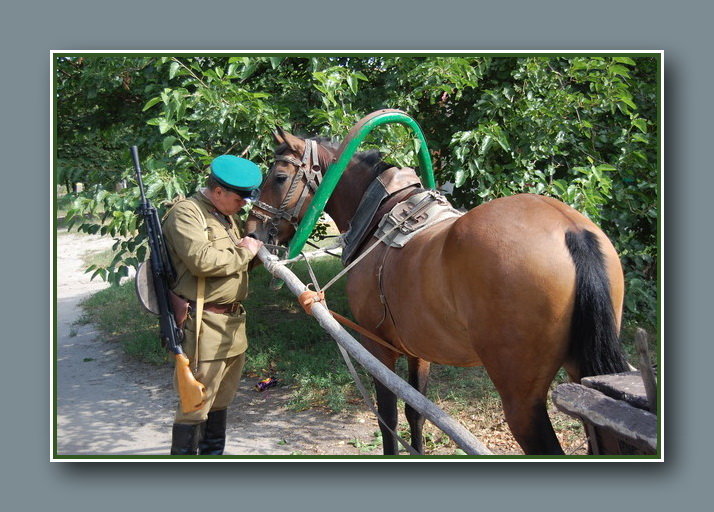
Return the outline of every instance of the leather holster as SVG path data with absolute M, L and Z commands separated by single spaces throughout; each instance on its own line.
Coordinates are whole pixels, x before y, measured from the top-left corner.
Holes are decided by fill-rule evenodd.
M 183 325 L 186 320 L 188 316 L 189 306 L 189 301 L 169 290 L 169 296 L 170 300 L 176 323 L 179 328 L 183 328 Z

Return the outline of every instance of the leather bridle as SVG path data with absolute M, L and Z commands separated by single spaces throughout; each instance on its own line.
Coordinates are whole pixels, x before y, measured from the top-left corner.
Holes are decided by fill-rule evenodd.
M 297 168 L 289 188 L 279 207 L 276 208 L 258 199 L 254 203 L 250 213 L 268 226 L 268 244 L 273 244 L 277 241 L 278 225 L 281 220 L 287 220 L 297 231 L 301 211 L 310 191 L 314 194 L 319 186 L 322 178 L 322 168 L 319 162 L 318 143 L 312 139 L 306 139 L 304 152 L 301 161 L 290 155 L 277 155 L 274 160 L 288 162 Z M 287 209 L 297 189 L 298 183 L 305 182 L 299 197 L 293 208 Z M 275 171 L 275 165 L 266 178 L 264 184 Z

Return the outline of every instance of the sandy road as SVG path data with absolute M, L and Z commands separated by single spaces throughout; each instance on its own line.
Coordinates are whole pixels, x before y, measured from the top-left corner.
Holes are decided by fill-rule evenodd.
M 75 324 L 82 313 L 79 303 L 84 299 L 107 285 L 99 280 L 90 281 L 89 274 L 84 274 L 83 259 L 88 252 L 105 250 L 112 245 L 111 239 L 59 231 L 57 244 L 56 337 L 56 455 L 71 455 L 79 458 L 83 455 L 165 455 L 169 453 L 170 433 L 175 396 L 172 389 L 170 365 L 160 367 L 138 363 L 124 355 L 119 344 L 104 339 L 94 326 Z M 286 408 L 288 390 L 274 388 L 260 394 L 252 388 L 255 383 L 243 378 L 239 393 L 229 411 L 226 455 L 342 455 L 379 454 L 381 450 L 361 451 L 349 442 L 356 440 L 366 445 L 372 442 L 377 423 L 367 415 L 328 415 L 318 411 L 293 412 Z

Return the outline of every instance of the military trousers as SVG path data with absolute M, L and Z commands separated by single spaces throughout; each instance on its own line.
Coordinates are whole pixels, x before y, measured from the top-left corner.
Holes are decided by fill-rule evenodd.
M 229 358 L 206 361 L 199 361 L 195 378 L 206 387 L 206 400 L 203 406 L 197 411 L 185 413 L 181 410 L 180 403 L 177 405 L 174 423 L 197 424 L 206 421 L 209 412 L 226 409 L 233 400 L 237 391 L 245 362 L 246 353 L 245 352 Z M 174 372 L 174 389 L 178 390 L 176 376 Z M 193 368 L 193 361 L 190 366 Z

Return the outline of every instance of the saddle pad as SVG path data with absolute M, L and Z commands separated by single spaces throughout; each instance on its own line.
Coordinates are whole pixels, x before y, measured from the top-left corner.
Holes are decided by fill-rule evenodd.
M 419 231 L 445 220 L 462 216 L 463 213 L 453 208 L 443 195 L 433 190 L 429 190 L 415 195 L 404 201 L 395 205 L 389 213 L 383 217 L 374 236 L 379 239 L 385 237 L 382 242 L 391 247 L 398 248 L 404 247 Z
M 382 172 L 371 184 L 367 189 L 350 223 L 350 228 L 343 238 L 345 244 L 342 255 L 343 264 L 348 264 L 355 255 L 355 253 L 369 234 L 370 226 L 375 226 L 373 220 L 383 201 L 391 195 L 410 187 L 422 185 L 414 169 L 410 168 L 401 168 L 391 167 Z

